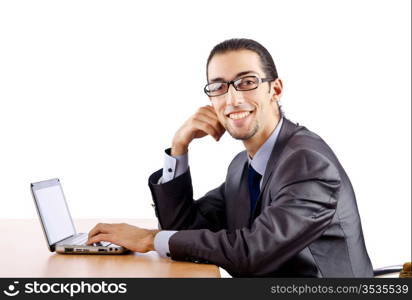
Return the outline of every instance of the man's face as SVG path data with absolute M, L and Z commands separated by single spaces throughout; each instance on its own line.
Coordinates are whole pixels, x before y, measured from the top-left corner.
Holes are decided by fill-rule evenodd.
M 223 95 L 215 97 L 210 97 L 211 101 L 219 120 L 222 125 L 231 135 L 234 139 L 248 140 L 260 133 L 273 129 L 273 124 L 275 124 L 279 114 L 277 105 L 275 100 L 279 98 L 280 94 L 276 95 L 276 86 L 280 87 L 281 93 L 281 83 L 278 79 L 274 85 L 273 81 L 269 92 L 269 82 L 261 83 L 257 89 L 246 91 L 237 91 L 231 84 L 227 93 Z M 259 56 L 255 52 L 248 50 L 238 50 L 216 55 L 212 57 L 208 67 L 208 72 L 209 82 L 218 82 L 234 80 L 247 76 L 254 75 L 262 78 L 266 78 L 264 71 L 262 70 Z

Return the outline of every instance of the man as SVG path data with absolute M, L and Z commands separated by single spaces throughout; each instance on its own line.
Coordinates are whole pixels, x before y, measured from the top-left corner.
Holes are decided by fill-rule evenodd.
M 220 43 L 212 50 L 207 63 L 207 84 L 204 89 L 213 105 L 200 108 L 175 134 L 171 148 L 166 150 L 165 167 L 150 176 L 149 182 L 161 230 L 148 230 L 124 224 L 99 224 L 89 233 L 89 243 L 106 240 L 140 252 L 154 250 L 175 260 L 212 263 L 221 266 L 234 276 L 355 277 L 369 277 L 373 275 L 371 263 L 366 250 L 354 193 L 348 177 L 333 152 L 321 138 L 304 127 L 296 125 L 283 117 L 278 102 L 282 95 L 282 81 L 278 77 L 275 65 L 269 52 L 256 41 L 245 39 L 232 39 Z M 245 150 L 237 155 L 229 166 L 225 182 L 196 201 L 193 200 L 190 172 L 188 165 L 188 149 L 192 140 L 210 135 L 218 141 L 226 130 L 235 139 L 242 140 Z

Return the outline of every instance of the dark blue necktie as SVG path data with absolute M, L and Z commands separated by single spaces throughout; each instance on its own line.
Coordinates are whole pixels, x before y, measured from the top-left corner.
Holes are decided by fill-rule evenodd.
M 258 172 L 254 170 L 250 163 L 248 170 L 248 182 L 250 199 L 251 209 L 251 213 L 253 213 L 256 205 L 256 203 L 260 193 L 260 181 L 262 177 Z

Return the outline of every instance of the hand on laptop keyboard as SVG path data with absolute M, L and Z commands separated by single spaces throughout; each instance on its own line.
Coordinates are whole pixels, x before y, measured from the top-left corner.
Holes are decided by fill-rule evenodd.
M 97 246 L 104 246 L 105 247 L 111 245 L 111 243 L 110 242 L 106 242 L 103 241 L 95 243 L 92 245 Z

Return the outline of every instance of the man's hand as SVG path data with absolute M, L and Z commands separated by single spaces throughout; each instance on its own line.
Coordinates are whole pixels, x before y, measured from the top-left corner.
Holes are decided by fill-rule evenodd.
M 224 127 L 220 123 L 216 114 L 212 106 L 209 105 L 199 108 L 195 114 L 188 119 L 176 133 L 173 139 L 171 152 L 172 156 L 176 156 L 184 154 L 188 151 L 188 147 L 192 140 L 196 138 L 201 138 L 207 135 L 211 135 L 217 142 L 225 131 Z
M 154 247 L 154 236 L 161 230 L 152 230 L 141 228 L 127 224 L 123 223 L 119 224 L 111 224 L 99 223 L 89 232 L 87 244 L 91 244 L 96 243 L 101 241 L 105 241 L 113 243 L 124 247 L 132 251 L 137 252 L 146 252 L 155 250 Z

